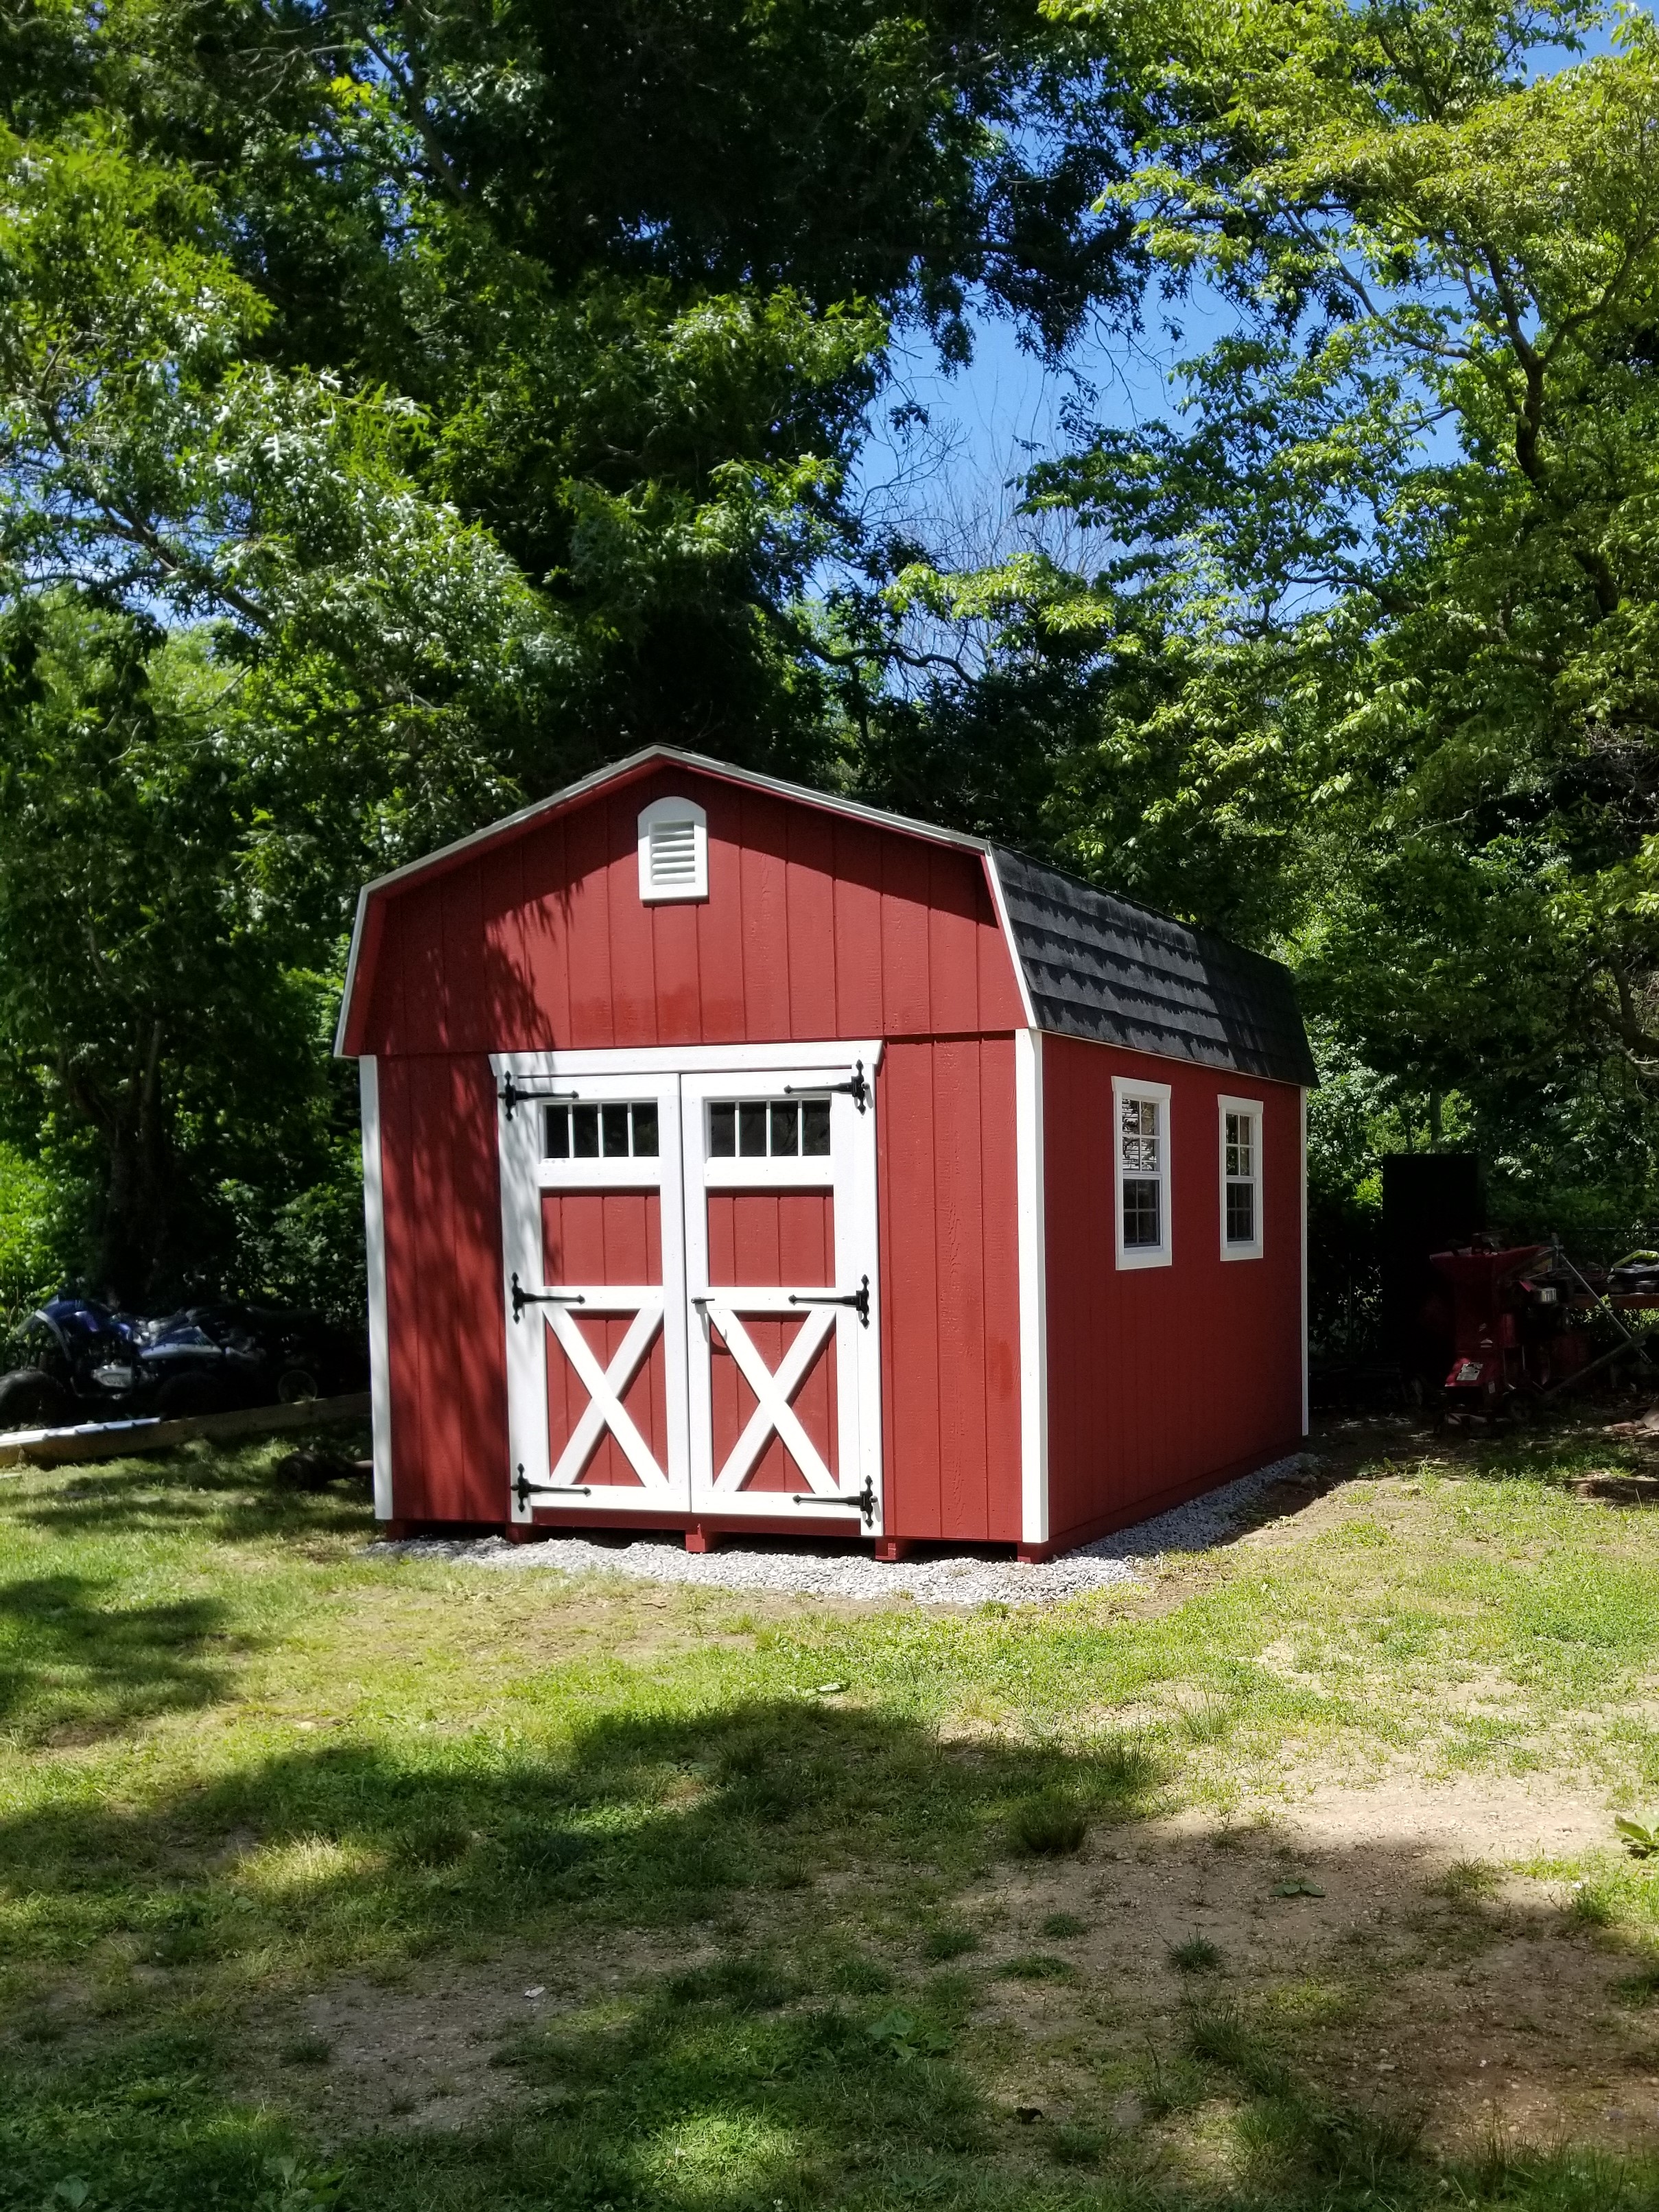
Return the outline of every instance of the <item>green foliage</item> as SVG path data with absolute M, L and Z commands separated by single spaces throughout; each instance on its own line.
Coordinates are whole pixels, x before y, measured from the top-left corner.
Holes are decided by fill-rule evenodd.
M 0 1142 L 0 1322 L 26 1310 L 55 1286 L 60 1253 L 58 1187 L 42 1168 L 10 1146 Z
M 360 880 L 655 736 L 818 778 L 838 773 L 840 651 L 811 605 L 826 576 L 851 600 L 896 563 L 847 489 L 901 330 L 965 359 L 970 294 L 1057 356 L 1100 301 L 1130 296 L 1130 218 L 1096 204 L 1122 169 L 1121 86 L 1099 66 L 1092 35 L 1024 0 L 884 0 L 850 14 L 835 0 L 380 14 L 354 1 L 204 17 L 173 0 L 57 1 L 0 13 L 0 872 L 10 884 L 0 955 L 14 1125 L 27 1147 L 90 1187 L 88 1274 L 136 1297 L 165 1295 L 190 1279 L 290 1284 L 337 1307 L 354 1296 L 336 1111 L 311 999 L 338 988 L 343 939 Z M 47 854 L 62 855 L 69 893 L 52 926 Z M 884 633 L 854 654 L 882 665 Z
M 1643 1218 L 1656 1193 L 1652 1073 L 1659 1060 L 1654 763 L 1659 741 L 1659 579 L 1651 526 L 1659 437 L 1659 226 L 1650 144 L 1659 112 L 1659 38 L 1648 15 L 1576 3 L 1495 11 L 1472 0 L 1414 0 L 1406 8 L 1300 0 L 1270 10 L 1078 9 L 1122 66 L 1138 118 L 1139 164 L 1102 202 L 1134 220 L 1176 346 L 1189 318 L 1222 334 L 1177 368 L 1171 421 L 1097 426 L 1077 452 L 1031 473 L 1027 513 L 1082 549 L 1070 567 L 1028 554 L 968 578 L 911 569 L 888 589 L 890 611 L 932 623 L 934 664 L 920 702 L 875 711 L 874 783 L 899 790 L 908 762 L 937 795 L 1093 877 L 1285 954 L 1297 967 L 1339 1094 L 1315 1104 L 1314 1187 L 1315 1304 L 1328 1342 L 1365 1334 L 1340 1320 L 1368 1277 L 1376 1155 L 1423 1139 L 1443 1115 L 1486 1157 L 1499 1221 L 1583 1230 Z

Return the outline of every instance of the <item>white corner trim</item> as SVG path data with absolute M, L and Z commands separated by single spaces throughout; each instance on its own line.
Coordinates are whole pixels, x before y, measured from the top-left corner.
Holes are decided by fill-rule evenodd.
M 1260 1260 L 1263 1257 L 1265 1227 L 1264 1182 L 1265 1107 L 1261 1099 L 1224 1095 L 1218 1097 L 1218 1176 L 1219 1196 L 1218 1234 L 1220 1259 L 1224 1261 Z M 1227 1235 L 1226 1116 L 1229 1113 L 1247 1114 L 1252 1118 L 1254 1167 L 1250 1179 L 1254 1190 L 1254 1237 L 1245 1242 L 1230 1243 Z
M 1034 1025 L 1015 1034 L 1018 1243 L 1019 1294 L 1021 1444 L 1021 1541 L 1046 1543 L 1049 1530 L 1049 1482 L 1046 1246 L 1042 1034 Z
M 708 812 L 701 805 L 687 798 L 667 796 L 652 801 L 640 811 L 637 821 L 640 899 L 644 904 L 707 901 L 708 895 Z M 659 833 L 669 828 L 690 830 L 690 848 L 670 854 L 659 853 Z M 669 873 L 659 872 L 659 860 Z
M 1301 1255 L 1301 1387 L 1302 1435 L 1306 1437 L 1310 1428 L 1310 1410 L 1309 1284 L 1307 1145 L 1308 1091 L 1305 1086 L 1300 1090 L 1299 1199 Z
M 1112 1079 L 1113 1105 L 1109 1139 L 1112 1148 L 1115 1264 L 1120 1270 L 1129 1271 L 1173 1265 L 1171 1086 L 1134 1077 L 1115 1075 Z M 1121 1106 L 1125 1097 L 1151 1100 L 1160 1107 L 1160 1224 L 1163 1238 L 1157 1247 L 1127 1247 L 1123 1237 L 1123 1165 Z
M 381 1133 L 376 1057 L 366 1055 L 359 1060 L 372 1412 L 373 1498 L 375 1518 L 385 1521 L 393 1517 L 391 1394 Z

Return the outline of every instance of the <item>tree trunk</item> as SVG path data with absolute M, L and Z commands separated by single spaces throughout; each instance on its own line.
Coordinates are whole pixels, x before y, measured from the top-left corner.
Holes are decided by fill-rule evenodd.
M 143 1066 L 116 1093 L 105 1095 L 86 1116 L 103 1132 L 106 1176 L 97 1216 L 94 1292 L 123 1306 L 142 1307 L 147 1301 L 169 1249 L 171 1223 L 171 1152 L 161 1072 L 162 1031 L 159 1019 L 152 1024 Z

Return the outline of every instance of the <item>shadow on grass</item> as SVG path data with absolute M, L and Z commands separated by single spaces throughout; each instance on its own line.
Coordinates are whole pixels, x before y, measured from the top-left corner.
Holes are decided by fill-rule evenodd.
M 164 1711 L 198 1707 L 225 1693 L 225 1677 L 197 1648 L 224 1620 L 224 1607 L 207 1596 L 148 1605 L 106 1601 L 121 1586 L 95 1577 L 61 1571 L 0 1584 L 0 1723 L 37 1740 L 70 1731 L 88 1740 Z
M 1113 2119 L 1109 2087 L 1062 2091 L 1071 2112 L 1023 2118 L 995 2076 L 1030 2064 L 993 2008 L 1009 1981 L 973 1942 L 927 1942 L 956 1927 L 962 1891 L 1015 1857 L 1056 1873 L 1150 1810 L 1164 1783 L 1156 1760 L 1132 1738 L 1083 1748 L 946 1741 L 903 1719 L 787 1697 L 699 1715 L 607 1715 L 545 1750 L 510 1736 L 299 1749 L 141 1813 L 76 1803 L 0 1824 L 0 1865 L 38 1953 L 109 1984 L 109 2015 L 41 2006 L 13 2024 L 0 2121 L 0 2209 L 85 2203 L 90 2212 L 318 2212 L 327 2204 L 384 2212 L 894 2212 L 915 2204 L 1003 2212 L 1314 2212 L 1458 2203 L 1530 2212 L 1635 2212 L 1659 2202 L 1659 2173 L 1647 2163 L 1494 2150 L 1478 2167 L 1449 2167 L 1424 2153 L 1413 2118 L 1343 2103 L 1310 2079 L 1305 2061 L 1322 2040 L 1232 2001 L 1222 1962 L 1179 1998 L 1139 2086 L 1152 2116 L 1194 2111 L 1226 2155 L 1191 2181 Z M 506 2117 L 492 2125 L 414 2132 L 380 2112 L 337 2123 L 330 2151 L 272 2116 L 289 2097 L 251 2052 L 271 2051 L 289 1990 L 421 1954 L 486 1957 L 533 1943 L 589 1989 L 586 2008 L 509 2036 L 495 2054 Z M 617 1928 L 656 1928 L 688 1956 L 617 1979 Z M 1474 1948 L 1494 1940 L 1482 1892 L 1445 1891 L 1433 1909 Z M 1135 1856 L 1172 1862 L 1200 1844 L 1141 1828 Z M 1356 1905 L 1376 1893 L 1383 1852 L 1348 1869 Z M 1272 1882 L 1271 1846 L 1232 1843 L 1217 1863 L 1255 1851 L 1255 1889 Z M 1062 1944 L 1089 1923 L 1051 1911 L 1045 1932 Z M 1061 2003 L 1085 1978 L 1045 1974 Z
M 300 1443 L 313 1450 L 336 1449 L 345 1460 L 362 1456 L 362 1436 L 354 1428 L 339 1431 L 317 1430 L 223 1452 L 203 1444 L 163 1454 L 53 1470 L 42 1486 L 13 1505 L 12 1517 L 57 1539 L 111 1539 L 148 1531 L 196 1534 L 227 1541 L 246 1541 L 265 1537 L 360 1534 L 366 1540 L 374 1527 L 367 1484 L 344 1483 L 313 1492 L 286 1487 L 275 1478 L 274 1464 Z

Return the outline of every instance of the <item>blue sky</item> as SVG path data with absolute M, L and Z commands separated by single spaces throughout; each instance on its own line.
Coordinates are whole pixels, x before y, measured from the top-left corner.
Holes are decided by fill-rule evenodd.
M 1170 375 L 1176 361 L 1194 356 L 1220 335 L 1231 318 L 1220 301 L 1201 293 L 1182 302 L 1176 315 L 1181 335 L 1174 336 L 1155 296 L 1147 302 L 1145 330 L 1133 336 L 1101 327 L 1083 340 L 1063 372 L 1051 370 L 1020 345 L 1015 325 L 1005 319 L 982 315 L 976 320 L 974 359 L 967 368 L 945 374 L 925 338 L 915 333 L 899 356 L 897 381 L 875 412 L 874 431 L 854 476 L 872 518 L 901 516 L 948 566 L 975 566 L 1040 538 L 1059 554 L 1069 550 L 1087 564 L 1084 548 L 1056 544 L 1040 526 L 1017 518 L 1014 479 L 1045 456 L 1075 449 L 1080 440 L 1066 434 L 1066 410 L 1111 426 L 1126 427 L 1173 413 L 1181 395 Z M 1577 58 L 1564 48 L 1539 48 L 1532 58 L 1534 76 L 1613 48 L 1613 40 L 1605 28 L 1589 35 Z M 893 429 L 890 412 L 904 402 L 915 402 L 927 413 L 926 428 Z

